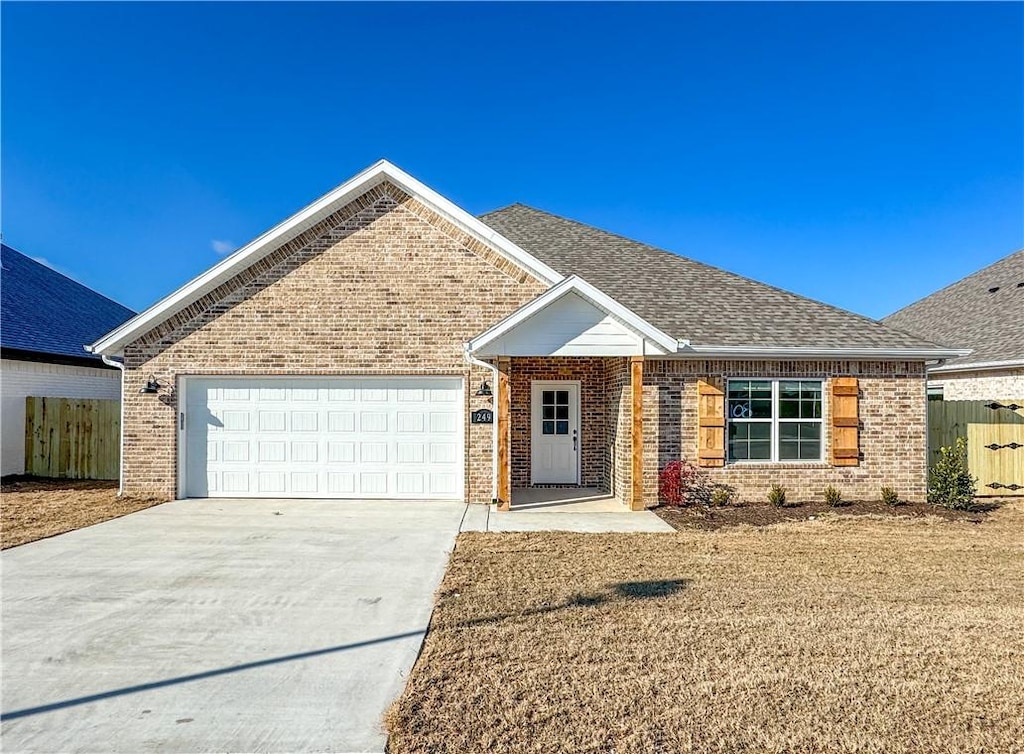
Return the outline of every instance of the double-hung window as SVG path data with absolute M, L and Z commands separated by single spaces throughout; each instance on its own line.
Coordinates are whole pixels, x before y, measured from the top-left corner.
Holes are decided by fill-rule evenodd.
M 821 380 L 788 380 L 734 379 L 728 381 L 727 405 L 728 435 L 728 460 L 738 462 L 821 461 L 823 457 L 824 431 L 823 426 L 823 384 Z

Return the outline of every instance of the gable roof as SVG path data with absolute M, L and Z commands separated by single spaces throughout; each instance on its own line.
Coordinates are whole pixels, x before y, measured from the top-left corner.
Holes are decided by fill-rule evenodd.
M 949 349 L 860 315 L 827 305 L 588 225 L 523 205 L 516 204 L 481 216 L 483 221 L 563 275 L 578 275 L 660 329 L 690 344 L 680 350 L 722 355 L 737 353 L 781 352 L 825 354 L 831 351 L 874 353 L 901 351 L 916 353 L 927 359 L 949 356 Z
M 493 343 L 566 297 L 575 295 L 613 317 L 618 322 L 644 340 L 649 342 L 662 353 L 674 353 L 677 349 L 678 343 L 676 338 L 660 330 L 578 276 L 571 276 L 564 279 L 539 296 L 470 341 L 466 346 L 469 352 L 476 353 Z
M 897 328 L 941 341 L 952 346 L 973 349 L 971 355 L 951 360 L 945 369 L 962 368 L 975 364 L 1024 363 L 1024 327 L 1020 324 L 1024 316 L 1024 248 L 884 318 L 883 322 Z
M 130 318 L 135 312 L 4 244 L 0 248 L 0 344 L 5 351 L 10 350 L 99 361 L 98 357 L 90 356 L 84 349 L 86 344 Z
M 257 262 L 306 230 L 384 181 L 390 182 L 427 205 L 471 236 L 496 249 L 542 282 L 550 285 L 561 279 L 561 275 L 481 221 L 386 160 L 381 160 L 326 194 L 233 253 L 205 272 L 115 330 L 107 334 L 88 347 L 91 352 L 115 355 L 127 344 L 186 307 L 234 276 L 243 269 Z

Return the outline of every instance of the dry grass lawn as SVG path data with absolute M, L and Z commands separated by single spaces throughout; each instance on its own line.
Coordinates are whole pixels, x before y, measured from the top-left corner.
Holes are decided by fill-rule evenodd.
M 407 688 L 385 717 L 394 752 L 1024 752 L 1024 503 L 1001 507 L 981 525 L 930 518 L 833 517 L 811 522 L 664 534 L 462 534 L 442 585 L 428 637 Z
M 95 524 L 165 502 L 161 499 L 143 498 L 117 498 L 117 482 L 19 478 L 4 482 L 0 494 L 0 549 L 5 549 Z

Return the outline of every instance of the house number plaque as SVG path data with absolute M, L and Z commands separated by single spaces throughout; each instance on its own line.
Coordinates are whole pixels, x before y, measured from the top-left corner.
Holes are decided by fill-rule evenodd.
M 489 409 L 483 408 L 472 412 L 471 417 L 471 423 L 476 424 L 493 424 L 493 411 Z

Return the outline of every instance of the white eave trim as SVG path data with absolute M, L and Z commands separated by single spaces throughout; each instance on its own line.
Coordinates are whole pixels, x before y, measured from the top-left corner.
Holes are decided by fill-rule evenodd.
M 562 280 L 563 276 L 470 214 L 388 161 L 381 160 L 334 189 L 224 259 L 168 296 L 85 348 L 89 352 L 109 355 L 117 353 L 127 344 L 235 275 L 239 271 L 259 260 L 322 219 L 383 181 L 388 180 L 429 206 L 479 240 L 497 249 L 545 284 L 550 285 Z
M 967 371 L 979 371 L 1020 368 L 1024 368 L 1024 360 L 1019 359 L 1017 360 L 991 361 L 983 362 L 949 364 L 937 365 L 928 369 L 928 374 L 934 374 L 939 373 L 943 374 Z
M 855 359 L 924 360 L 928 361 L 960 357 L 970 354 L 970 350 L 956 349 L 833 348 L 797 347 L 719 346 L 693 345 L 686 341 L 682 341 L 674 357 L 681 358 L 758 359 L 778 359 L 782 358 L 803 359 Z
M 648 322 L 614 299 L 577 276 L 573 275 L 565 278 L 542 294 L 470 341 L 466 345 L 467 352 L 473 354 L 524 322 L 554 302 L 571 292 L 575 293 L 616 318 L 639 335 L 661 347 L 667 353 L 674 353 L 679 345 L 679 341 Z

